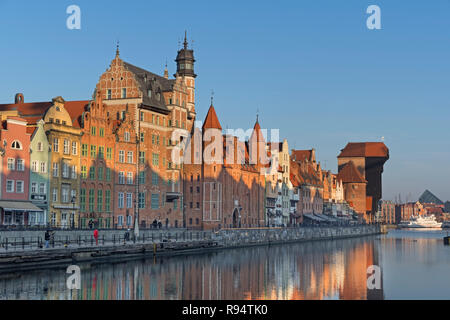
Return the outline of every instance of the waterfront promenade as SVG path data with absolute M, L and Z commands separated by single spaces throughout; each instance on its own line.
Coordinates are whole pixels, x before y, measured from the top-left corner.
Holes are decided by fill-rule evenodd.
M 41 248 L 43 241 L 43 235 L 34 239 L 29 237 L 16 238 L 14 243 L 3 235 L 1 240 L 0 261 L 0 272 L 7 272 L 73 264 L 74 263 L 93 261 L 127 260 L 149 256 L 166 256 L 184 254 L 199 254 L 216 250 L 244 247 L 268 245 L 280 245 L 297 242 L 340 239 L 380 234 L 380 226 L 354 226 L 350 227 L 316 227 L 292 228 L 223 229 L 217 232 L 209 231 L 189 231 L 185 230 L 167 231 L 142 231 L 139 238 L 125 241 L 123 233 L 100 233 L 98 245 L 92 236 L 79 234 L 78 232 L 61 231 L 50 244 L 50 248 Z

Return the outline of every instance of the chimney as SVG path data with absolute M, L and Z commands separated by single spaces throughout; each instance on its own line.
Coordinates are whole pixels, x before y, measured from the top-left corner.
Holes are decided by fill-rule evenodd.
M 21 93 L 17 93 L 15 96 L 15 104 L 20 104 L 24 103 L 24 95 Z

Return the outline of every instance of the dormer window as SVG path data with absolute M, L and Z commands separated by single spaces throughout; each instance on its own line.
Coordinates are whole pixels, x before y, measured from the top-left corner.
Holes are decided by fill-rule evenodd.
M 57 106 L 56 109 L 56 111 L 60 112 L 60 110 L 61 112 L 60 107 Z
M 19 150 L 23 149 L 22 148 L 21 143 L 18 141 L 14 141 L 12 144 L 12 149 Z
M 157 96 L 157 100 L 160 101 L 161 99 L 161 95 L 158 91 Z
M 151 98 L 152 96 L 152 90 L 150 89 L 148 89 L 148 97 Z

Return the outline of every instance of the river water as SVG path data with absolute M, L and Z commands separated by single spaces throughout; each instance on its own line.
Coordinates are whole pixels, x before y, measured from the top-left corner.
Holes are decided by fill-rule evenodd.
M 385 235 L 339 240 L 225 250 L 206 254 L 129 261 L 124 263 L 81 264 L 81 290 L 68 290 L 66 284 L 67 274 L 65 268 L 0 275 L 0 299 L 81 300 L 158 300 L 163 299 L 190 300 L 299 299 L 450 299 L 450 246 L 443 246 L 443 238 L 447 232 L 439 230 L 394 230 Z M 376 287 L 368 289 L 368 266 L 379 266 L 379 271 L 370 282 Z

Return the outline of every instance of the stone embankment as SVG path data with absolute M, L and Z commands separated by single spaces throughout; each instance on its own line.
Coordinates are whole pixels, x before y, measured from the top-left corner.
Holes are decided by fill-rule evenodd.
M 59 233 L 59 240 L 50 244 L 50 248 L 41 248 L 43 241 L 43 235 L 36 235 L 28 238 L 22 237 L 22 244 L 16 236 L 14 246 L 5 231 L 0 234 L 0 272 L 8 272 L 57 267 L 86 262 L 94 262 L 117 261 L 135 259 L 151 256 L 170 256 L 182 254 L 199 254 L 215 250 L 266 245 L 280 245 L 297 242 L 341 239 L 381 234 L 380 226 L 354 226 L 352 227 L 319 227 L 279 229 L 274 228 L 250 229 L 224 229 L 217 232 L 207 232 L 180 230 L 170 232 L 166 231 L 159 231 L 141 232 L 139 239 L 128 241 L 124 241 L 123 234 L 106 232 L 100 235 L 98 244 L 88 235 L 83 235 L 75 232 L 71 235 Z M 10 247 L 5 249 L 5 242 Z

